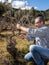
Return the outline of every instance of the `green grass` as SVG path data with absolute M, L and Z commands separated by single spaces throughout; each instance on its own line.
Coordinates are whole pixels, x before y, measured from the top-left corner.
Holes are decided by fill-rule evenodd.
M 17 42 L 15 47 L 17 48 L 17 55 L 18 53 L 17 58 L 17 62 L 18 60 L 17 64 L 19 65 L 23 65 L 21 64 L 26 65 L 27 65 L 26 61 L 24 59 L 24 55 L 28 52 L 28 48 L 29 48 L 27 39 L 20 39 L 19 37 L 15 36 L 13 37 L 16 39 L 16 43 Z M 14 62 L 14 60 L 12 56 L 8 53 L 6 49 L 7 43 L 7 38 L 5 37 L 4 39 L 3 37 L 1 41 L 0 39 L 0 55 L 4 55 L 7 59 L 9 59 L 13 64 Z M 3 60 L 2 56 L 1 56 L 0 57 L 2 57 L 0 59 L 1 62 L 3 62 Z M 10 34 L 6 32 L 5 31 L 4 35 L 6 34 Z M 3 65 L 5 64 L 0 64 Z M 2 34 L 3 34 L 3 33 L 2 32 Z

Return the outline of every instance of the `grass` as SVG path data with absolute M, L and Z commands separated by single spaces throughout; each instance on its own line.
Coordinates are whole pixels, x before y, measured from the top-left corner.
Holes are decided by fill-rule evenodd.
M 17 62 L 18 60 L 17 64 L 19 65 L 23 65 L 21 64 L 26 65 L 26 61 L 24 59 L 24 55 L 28 52 L 28 48 L 29 48 L 27 39 L 21 39 L 17 36 L 14 36 L 15 40 L 16 38 L 16 42 L 17 42 L 15 47 L 17 48 L 17 52 L 18 56 L 17 54 Z M 12 56 L 8 53 L 6 49 L 7 43 L 7 38 L 5 37 L 1 39 L 3 40 L 1 41 L 0 39 L 0 55 L 2 55 L 3 55 L 13 63 L 14 63 L 14 60 Z M 1 58 L 3 57 L 1 56 L 0 57 L 1 57 L 0 60 L 2 63 L 3 61 Z M 5 32 L 4 35 L 9 33 Z M 5 64 L 0 64 L 3 65 Z M 3 34 L 3 33 L 2 32 L 2 34 Z

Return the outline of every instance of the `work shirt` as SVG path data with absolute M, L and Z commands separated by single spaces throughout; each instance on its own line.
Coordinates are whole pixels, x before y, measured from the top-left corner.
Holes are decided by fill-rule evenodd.
M 42 27 L 37 29 L 30 29 L 29 27 L 28 32 L 28 33 L 27 37 L 28 41 L 33 40 L 35 39 L 36 43 L 36 45 L 39 45 L 46 48 L 49 48 L 49 27 L 45 26 Z

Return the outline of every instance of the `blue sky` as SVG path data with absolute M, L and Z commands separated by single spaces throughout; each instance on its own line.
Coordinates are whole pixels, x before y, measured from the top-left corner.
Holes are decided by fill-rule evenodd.
M 45 10 L 49 8 L 49 0 L 26 0 L 28 1 L 28 5 L 31 6 L 35 7 L 39 10 Z
M 22 9 L 25 9 L 26 8 L 26 9 L 30 9 L 31 7 L 34 7 L 35 9 L 37 9 L 37 10 L 46 10 L 46 9 L 49 9 L 49 0 L 8 0 L 8 2 L 14 1 L 12 2 L 12 7 L 14 7 L 14 8 L 22 8 Z M 0 0 L 1 1 L 3 2 L 7 0 Z M 14 2 L 15 1 L 15 2 Z
M 44 10 L 49 9 L 49 0 L 15 0 L 18 1 L 24 1 L 25 2 L 26 1 L 27 6 L 32 7 L 33 7 L 38 10 Z

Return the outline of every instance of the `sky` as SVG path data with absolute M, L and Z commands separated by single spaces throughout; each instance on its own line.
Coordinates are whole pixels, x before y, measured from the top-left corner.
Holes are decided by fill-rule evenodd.
M 8 0 L 9 3 L 12 1 L 12 7 L 15 8 L 27 9 L 31 9 L 31 7 L 35 7 L 33 8 L 39 10 L 44 10 L 49 9 L 49 0 L 12 0 Z M 6 0 L 0 0 L 0 1 L 4 2 Z
M 45 10 L 49 8 L 49 0 L 27 0 L 30 6 L 36 7 L 34 8 L 40 10 Z

